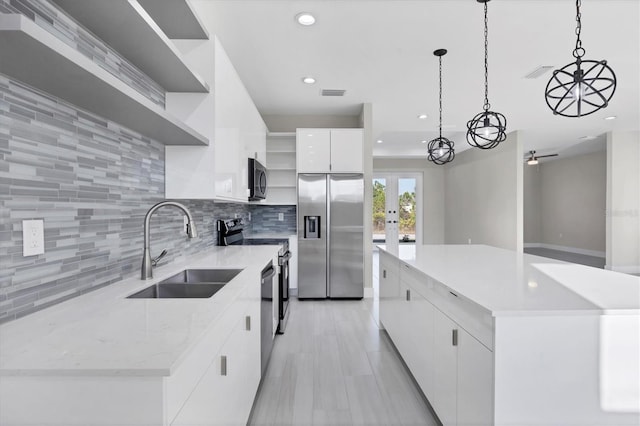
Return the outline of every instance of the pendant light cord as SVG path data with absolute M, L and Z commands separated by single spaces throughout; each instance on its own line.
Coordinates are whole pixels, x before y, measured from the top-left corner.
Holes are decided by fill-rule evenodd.
M 573 54 L 574 57 L 579 60 L 586 54 L 585 50 L 582 46 L 581 33 L 582 26 L 581 19 L 581 14 L 580 10 L 581 4 L 581 0 L 576 0 L 576 28 L 575 33 L 577 37 L 576 44 Z
M 439 134 L 441 140 L 442 138 L 442 56 L 440 56 L 439 59 Z
M 485 50 L 484 64 L 485 66 L 485 102 L 483 107 L 485 111 L 489 111 L 490 105 L 488 97 L 489 86 L 488 81 L 488 6 L 486 1 L 484 4 L 484 24 Z

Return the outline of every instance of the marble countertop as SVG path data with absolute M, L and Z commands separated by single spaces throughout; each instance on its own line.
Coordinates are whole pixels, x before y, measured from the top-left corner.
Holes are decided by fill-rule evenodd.
M 248 232 L 243 235 L 247 239 L 256 239 L 263 238 L 268 239 L 285 238 L 296 237 L 297 234 L 294 232 L 289 232 L 283 231 L 285 232 Z
M 389 253 L 414 268 L 428 275 L 460 295 L 478 304 L 491 312 L 493 316 L 506 315 L 605 314 L 640 314 L 640 277 L 551 259 L 483 245 L 429 245 L 415 246 L 401 245 L 398 253 Z M 386 246 L 377 246 L 385 252 Z
M 277 256 L 279 246 L 233 246 L 212 248 L 205 253 L 155 268 L 154 278 L 144 281 L 137 277 L 121 281 L 0 326 L 0 376 L 30 375 L 166 376 L 176 369 L 206 331 L 247 285 L 260 285 L 260 275 L 263 268 Z M 210 299 L 127 299 L 126 297 L 187 268 L 234 268 L 245 269 Z

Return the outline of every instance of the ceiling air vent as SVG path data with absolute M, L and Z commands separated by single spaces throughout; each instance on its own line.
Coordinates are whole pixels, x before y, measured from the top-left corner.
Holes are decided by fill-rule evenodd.
M 543 75 L 544 74 L 548 71 L 554 68 L 554 66 L 540 66 L 535 69 L 526 75 L 525 76 L 526 79 L 535 79 Z
M 345 95 L 346 90 L 338 89 L 322 89 L 321 94 L 321 96 L 336 96 L 340 97 Z

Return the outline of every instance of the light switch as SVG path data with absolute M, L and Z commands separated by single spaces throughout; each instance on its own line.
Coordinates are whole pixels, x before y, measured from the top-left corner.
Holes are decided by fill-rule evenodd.
M 40 220 L 23 220 L 22 224 L 23 226 L 23 256 L 32 256 L 42 254 L 44 253 L 44 222 L 41 218 Z
M 283 221 L 284 219 L 284 215 L 283 213 L 279 213 L 278 215 L 278 219 L 279 221 Z

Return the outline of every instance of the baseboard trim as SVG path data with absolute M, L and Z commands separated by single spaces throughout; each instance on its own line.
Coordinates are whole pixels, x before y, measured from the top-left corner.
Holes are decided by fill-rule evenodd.
M 628 274 L 640 274 L 640 265 L 619 266 L 615 266 L 605 265 L 605 269 Z
M 605 258 L 606 254 L 605 252 L 592 250 L 583 249 L 572 247 L 556 245 L 541 243 L 525 243 L 523 248 L 542 248 L 547 249 L 567 252 L 584 255 L 601 258 Z

